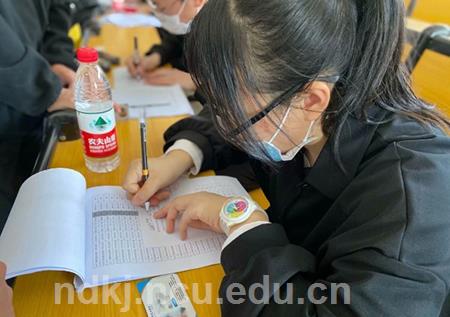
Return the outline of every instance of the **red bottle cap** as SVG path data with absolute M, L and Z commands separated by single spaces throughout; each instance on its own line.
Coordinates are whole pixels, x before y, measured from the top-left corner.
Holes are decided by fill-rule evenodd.
M 85 48 L 79 48 L 77 51 L 77 60 L 83 63 L 88 63 L 97 62 L 98 60 L 98 53 L 96 49 L 87 47 L 83 47 Z

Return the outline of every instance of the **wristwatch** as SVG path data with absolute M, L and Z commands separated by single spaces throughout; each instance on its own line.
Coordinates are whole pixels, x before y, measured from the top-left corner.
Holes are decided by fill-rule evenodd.
M 259 211 L 267 215 L 263 209 L 250 199 L 243 197 L 233 197 L 226 201 L 221 210 L 220 215 L 220 228 L 224 231 L 226 235 L 229 235 L 231 228 L 236 225 L 245 222 L 255 211 Z

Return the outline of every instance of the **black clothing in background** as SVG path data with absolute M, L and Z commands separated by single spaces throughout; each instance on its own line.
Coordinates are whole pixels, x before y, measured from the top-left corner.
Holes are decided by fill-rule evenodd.
M 186 63 L 184 51 L 185 35 L 175 35 L 161 28 L 157 29 L 159 35 L 161 39 L 161 43 L 153 46 L 151 48 L 146 54 L 147 56 L 155 53 L 159 53 L 161 57 L 161 66 L 169 64 L 173 67 L 181 71 L 189 73 Z M 205 104 L 205 100 L 203 96 L 199 94 L 197 89 L 191 99 L 196 100 L 203 105 Z
M 145 55 L 150 55 L 154 53 L 159 53 L 161 57 L 161 66 L 166 64 L 170 64 L 174 67 L 184 72 L 188 72 L 185 61 L 184 48 L 185 35 L 175 35 L 170 33 L 162 28 L 157 29 L 159 35 L 161 39 L 161 44 L 154 45 Z
M 62 88 L 59 78 L 51 71 L 50 64 L 61 63 L 72 68 L 76 67 L 73 60 L 73 46 L 67 35 L 70 24 L 70 10 L 68 1 L 62 0 L 1 0 L 0 5 L 0 159 L 0 230 L 2 229 L 13 202 L 19 186 L 30 173 L 37 155 L 40 149 L 42 134 L 42 121 L 47 109 L 56 101 Z

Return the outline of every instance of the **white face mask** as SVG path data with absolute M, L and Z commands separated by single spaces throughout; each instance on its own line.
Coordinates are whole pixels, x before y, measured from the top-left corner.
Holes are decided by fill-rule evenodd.
M 181 23 L 180 16 L 181 13 L 185 7 L 187 0 L 184 0 L 182 5 L 179 11 L 176 15 L 168 15 L 161 13 L 156 10 L 155 9 L 154 15 L 160 20 L 162 28 L 175 35 L 184 35 L 188 33 L 192 20 L 186 23 L 182 22 Z
M 262 141 L 262 145 L 267 154 L 274 162 L 289 161 L 293 160 L 295 157 L 303 147 L 317 140 L 317 137 L 312 137 L 311 135 L 315 121 L 312 121 L 304 138 L 302 142 L 292 149 L 286 153 L 282 154 L 281 150 L 273 144 L 273 140 L 274 141 L 281 131 L 285 123 L 290 112 L 291 108 L 289 108 L 286 113 L 283 119 L 281 124 L 275 133 L 269 141 Z

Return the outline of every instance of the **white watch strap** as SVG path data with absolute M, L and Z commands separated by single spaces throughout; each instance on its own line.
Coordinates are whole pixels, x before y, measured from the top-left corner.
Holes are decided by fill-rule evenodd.
M 245 197 L 233 197 L 226 201 L 222 208 L 220 215 L 220 224 L 221 228 L 228 237 L 230 229 L 234 226 L 242 223 L 249 219 L 252 214 L 256 211 L 259 211 L 263 213 L 267 216 L 266 212 L 260 207 L 257 203 L 250 199 Z M 247 208 L 244 214 L 235 220 L 227 217 L 226 215 L 225 208 L 235 201 L 239 201 L 241 200 L 247 202 Z

